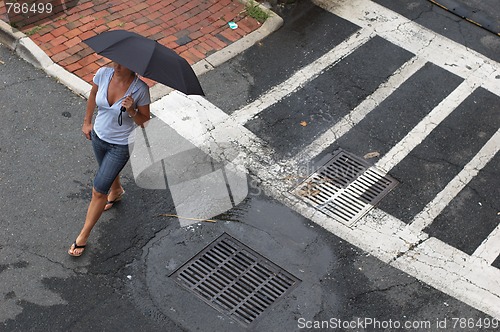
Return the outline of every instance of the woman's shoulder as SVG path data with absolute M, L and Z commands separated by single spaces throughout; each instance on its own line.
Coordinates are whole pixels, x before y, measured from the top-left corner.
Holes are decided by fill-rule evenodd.
M 95 80 L 99 81 L 102 77 L 106 77 L 112 74 L 113 72 L 113 68 L 109 67 L 100 67 L 96 72 L 94 76 L 94 82 Z
M 113 73 L 114 69 L 111 67 L 105 66 L 100 68 L 99 67 L 98 72 L 101 72 L 102 75 L 111 75 Z
M 140 78 L 138 78 L 137 85 L 140 90 L 149 90 L 149 86 Z
M 142 79 L 138 79 L 137 82 L 135 91 L 138 93 L 138 100 L 137 98 L 138 105 L 142 105 L 151 104 L 149 87 Z

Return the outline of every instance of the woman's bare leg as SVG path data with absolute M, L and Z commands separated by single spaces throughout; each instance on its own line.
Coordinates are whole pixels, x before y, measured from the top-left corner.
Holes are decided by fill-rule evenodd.
M 84 225 L 80 233 L 76 239 L 76 245 L 85 245 L 90 234 L 93 228 L 97 222 L 101 215 L 103 211 L 107 201 L 107 195 L 97 192 L 93 187 L 92 192 L 92 198 L 88 208 L 86 217 Z M 78 248 L 74 249 L 73 246 L 70 249 L 70 253 L 78 256 L 83 252 L 84 248 Z
M 124 191 L 120 181 L 120 175 L 118 175 L 113 182 L 111 186 L 109 194 L 107 196 L 107 201 L 113 201 L 117 199 Z M 106 210 L 112 207 L 112 204 L 106 204 L 104 208 L 104 210 Z

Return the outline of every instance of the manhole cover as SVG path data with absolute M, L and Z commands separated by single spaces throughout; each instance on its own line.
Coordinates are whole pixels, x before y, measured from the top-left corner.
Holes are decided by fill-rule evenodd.
M 177 282 L 217 310 L 229 316 L 243 325 L 248 326 L 272 305 L 285 296 L 300 283 L 299 279 L 262 256 L 226 233 L 225 233 L 170 275 L 176 278 Z
M 291 192 L 323 213 L 346 225 L 351 226 L 372 208 L 399 183 L 396 180 L 368 163 L 363 159 L 340 149 L 335 154 L 325 165 L 292 190 Z

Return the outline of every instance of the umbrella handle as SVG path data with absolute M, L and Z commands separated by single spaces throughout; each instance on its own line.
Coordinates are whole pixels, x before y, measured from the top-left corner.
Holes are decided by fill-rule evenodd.
M 123 106 L 121 106 L 120 111 L 121 111 L 118 117 L 118 122 L 119 126 L 122 126 L 123 118 L 123 113 L 126 112 L 126 108 Z
M 118 123 L 121 127 L 123 121 L 122 116 L 123 112 L 127 111 L 125 110 L 127 109 L 123 106 L 121 106 L 120 111 L 121 111 L 118 118 Z M 135 77 L 132 83 L 131 88 L 131 94 L 130 92 L 129 96 L 132 96 L 133 90 L 138 80 L 138 76 L 136 74 Z M 130 90 L 130 87 L 129 88 Z
M 118 122 L 119 126 L 122 126 L 123 118 L 123 113 L 126 109 L 122 106 L 120 110 L 122 111 L 119 114 L 118 118 Z
M 137 75 L 135 75 L 135 77 L 130 88 L 129 89 L 131 88 L 131 92 L 130 92 L 129 96 L 132 96 L 133 90 L 134 89 L 136 84 L 138 80 L 139 79 Z M 126 110 L 127 109 L 123 106 L 121 106 L 120 110 L 122 111 L 120 112 L 125 112 Z

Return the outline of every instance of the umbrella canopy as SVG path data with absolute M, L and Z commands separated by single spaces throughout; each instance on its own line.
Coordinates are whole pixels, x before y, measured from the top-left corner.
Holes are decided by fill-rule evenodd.
M 187 94 L 204 95 L 202 88 L 193 70 L 187 61 L 172 50 L 162 45 L 155 41 L 130 31 L 120 30 L 114 30 L 105 32 L 82 41 L 90 46 L 95 52 L 135 72 L 144 77 L 151 79 Z

